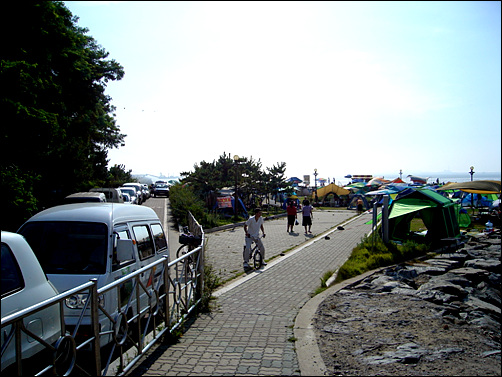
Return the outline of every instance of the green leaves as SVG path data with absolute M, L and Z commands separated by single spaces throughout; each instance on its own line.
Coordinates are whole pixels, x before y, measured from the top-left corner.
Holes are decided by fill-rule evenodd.
M 85 35 L 89 30 L 76 26 L 77 19 L 61 2 L 39 1 L 35 2 L 10 2 L 4 11 L 9 17 L 12 30 L 2 47 L 0 82 L 2 93 L 0 105 L 4 125 L 1 132 L 0 163 L 4 177 L 19 182 L 23 181 L 24 185 L 10 185 L 9 189 L 14 191 L 12 196 L 2 195 L 2 208 L 25 208 L 21 211 L 25 216 L 34 210 L 60 203 L 64 196 L 76 191 L 89 188 L 93 183 L 105 181 L 108 177 L 107 162 L 107 150 L 124 145 L 125 135 L 121 134 L 113 115 L 115 109 L 111 104 L 111 98 L 104 93 L 108 81 L 119 80 L 124 76 L 124 68 L 114 60 L 106 60 L 109 54 L 91 36 Z M 12 165 L 16 167 L 11 176 L 6 175 Z M 3 217 L 14 218 L 17 214 L 9 213 Z M 37 177 L 36 181 L 29 181 L 27 177 Z
M 210 163 L 204 161 L 194 165 L 194 170 L 190 172 L 184 172 L 180 175 L 186 178 L 182 181 L 190 183 L 196 193 L 203 197 L 209 192 L 225 188 L 233 188 L 237 185 L 241 197 L 245 197 L 253 195 L 264 195 L 269 193 L 276 194 L 279 190 L 290 187 L 290 184 L 286 181 L 285 176 L 286 162 L 279 163 L 271 168 L 266 168 L 267 172 L 263 170 L 261 161 L 253 159 L 253 157 L 240 157 L 238 161 L 234 161 L 230 154 L 223 153 L 219 158 Z

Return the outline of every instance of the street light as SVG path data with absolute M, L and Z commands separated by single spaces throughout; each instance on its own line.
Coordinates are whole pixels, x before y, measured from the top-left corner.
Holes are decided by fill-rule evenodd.
M 238 155 L 234 155 L 233 158 L 235 166 L 235 183 L 234 202 L 234 215 L 236 219 L 237 217 L 237 212 L 238 192 L 238 163 L 240 159 Z
M 475 173 L 474 171 L 474 167 L 472 166 L 471 165 L 470 170 L 469 174 L 471 175 L 471 181 L 473 181 L 473 174 Z M 471 208 L 475 207 L 474 206 L 473 199 L 474 195 L 475 194 L 471 193 Z
M 316 178 L 318 174 L 317 171 L 317 169 L 314 169 L 314 174 L 313 174 L 315 178 L 315 202 L 319 201 L 318 200 L 317 191 L 317 178 Z

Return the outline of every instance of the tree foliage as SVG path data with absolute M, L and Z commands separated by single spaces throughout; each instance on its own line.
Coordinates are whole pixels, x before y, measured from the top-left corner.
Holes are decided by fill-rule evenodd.
M 229 154 L 224 153 L 211 163 L 204 161 L 194 165 L 194 170 L 181 173 L 183 183 L 189 183 L 195 192 L 203 199 L 211 192 L 225 188 L 233 188 L 237 185 L 240 197 L 243 198 L 248 198 L 254 195 L 263 196 L 267 194 L 275 194 L 282 190 L 290 188 L 290 183 L 286 181 L 285 175 L 286 163 L 282 162 L 270 168 L 263 169 L 261 161 L 253 159 L 253 157 L 240 157 L 238 161 L 234 161 Z
M 77 20 L 62 2 L 37 1 L 33 2 L 9 2 L 2 12 L 11 28 L 2 44 L 0 82 L 2 90 L 1 109 L 4 120 L 1 135 L 1 171 L 2 187 L 9 186 L 11 196 L 2 195 L 2 208 L 12 208 L 14 203 L 26 204 L 24 211 L 28 212 L 55 204 L 64 196 L 75 191 L 86 190 L 94 185 L 106 182 L 110 178 L 107 166 L 107 150 L 124 144 L 125 135 L 121 134 L 115 120 L 114 109 L 110 102 L 111 98 L 104 93 L 108 82 L 121 79 L 124 74 L 123 67 L 114 60 L 107 60 L 108 54 L 92 37 L 85 35 L 89 30 L 77 26 Z M 2 217 L 2 229 L 10 228 Z

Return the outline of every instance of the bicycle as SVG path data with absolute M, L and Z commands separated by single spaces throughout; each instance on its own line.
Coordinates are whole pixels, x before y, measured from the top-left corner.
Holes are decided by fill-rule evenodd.
M 183 233 L 179 235 L 179 240 L 180 246 L 176 253 L 176 258 L 178 259 L 184 255 L 188 253 L 201 244 L 201 238 L 193 235 L 186 226 L 183 229 Z M 188 256 L 184 261 L 185 271 L 187 276 L 192 276 L 192 271 L 195 266 L 195 261 L 192 256 Z
M 252 245 L 249 257 L 249 260 L 253 259 L 253 265 L 255 269 L 259 269 L 263 264 L 263 257 L 256 242 L 252 239 Z M 246 247 L 244 243 L 243 250 L 243 255 L 244 255 Z

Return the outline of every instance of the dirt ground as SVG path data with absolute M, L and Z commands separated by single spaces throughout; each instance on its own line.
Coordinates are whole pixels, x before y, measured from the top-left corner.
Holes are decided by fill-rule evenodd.
M 474 376 L 474 375 L 501 376 L 500 331 L 500 323 L 481 323 L 487 319 L 481 317 L 473 324 L 461 319 L 446 315 L 443 307 L 410 295 L 385 293 L 374 293 L 369 290 L 351 289 L 341 291 L 325 299 L 318 309 L 315 321 L 315 330 L 322 356 L 330 375 L 384 375 L 388 376 L 409 375 Z M 498 327 L 498 333 L 488 330 Z

